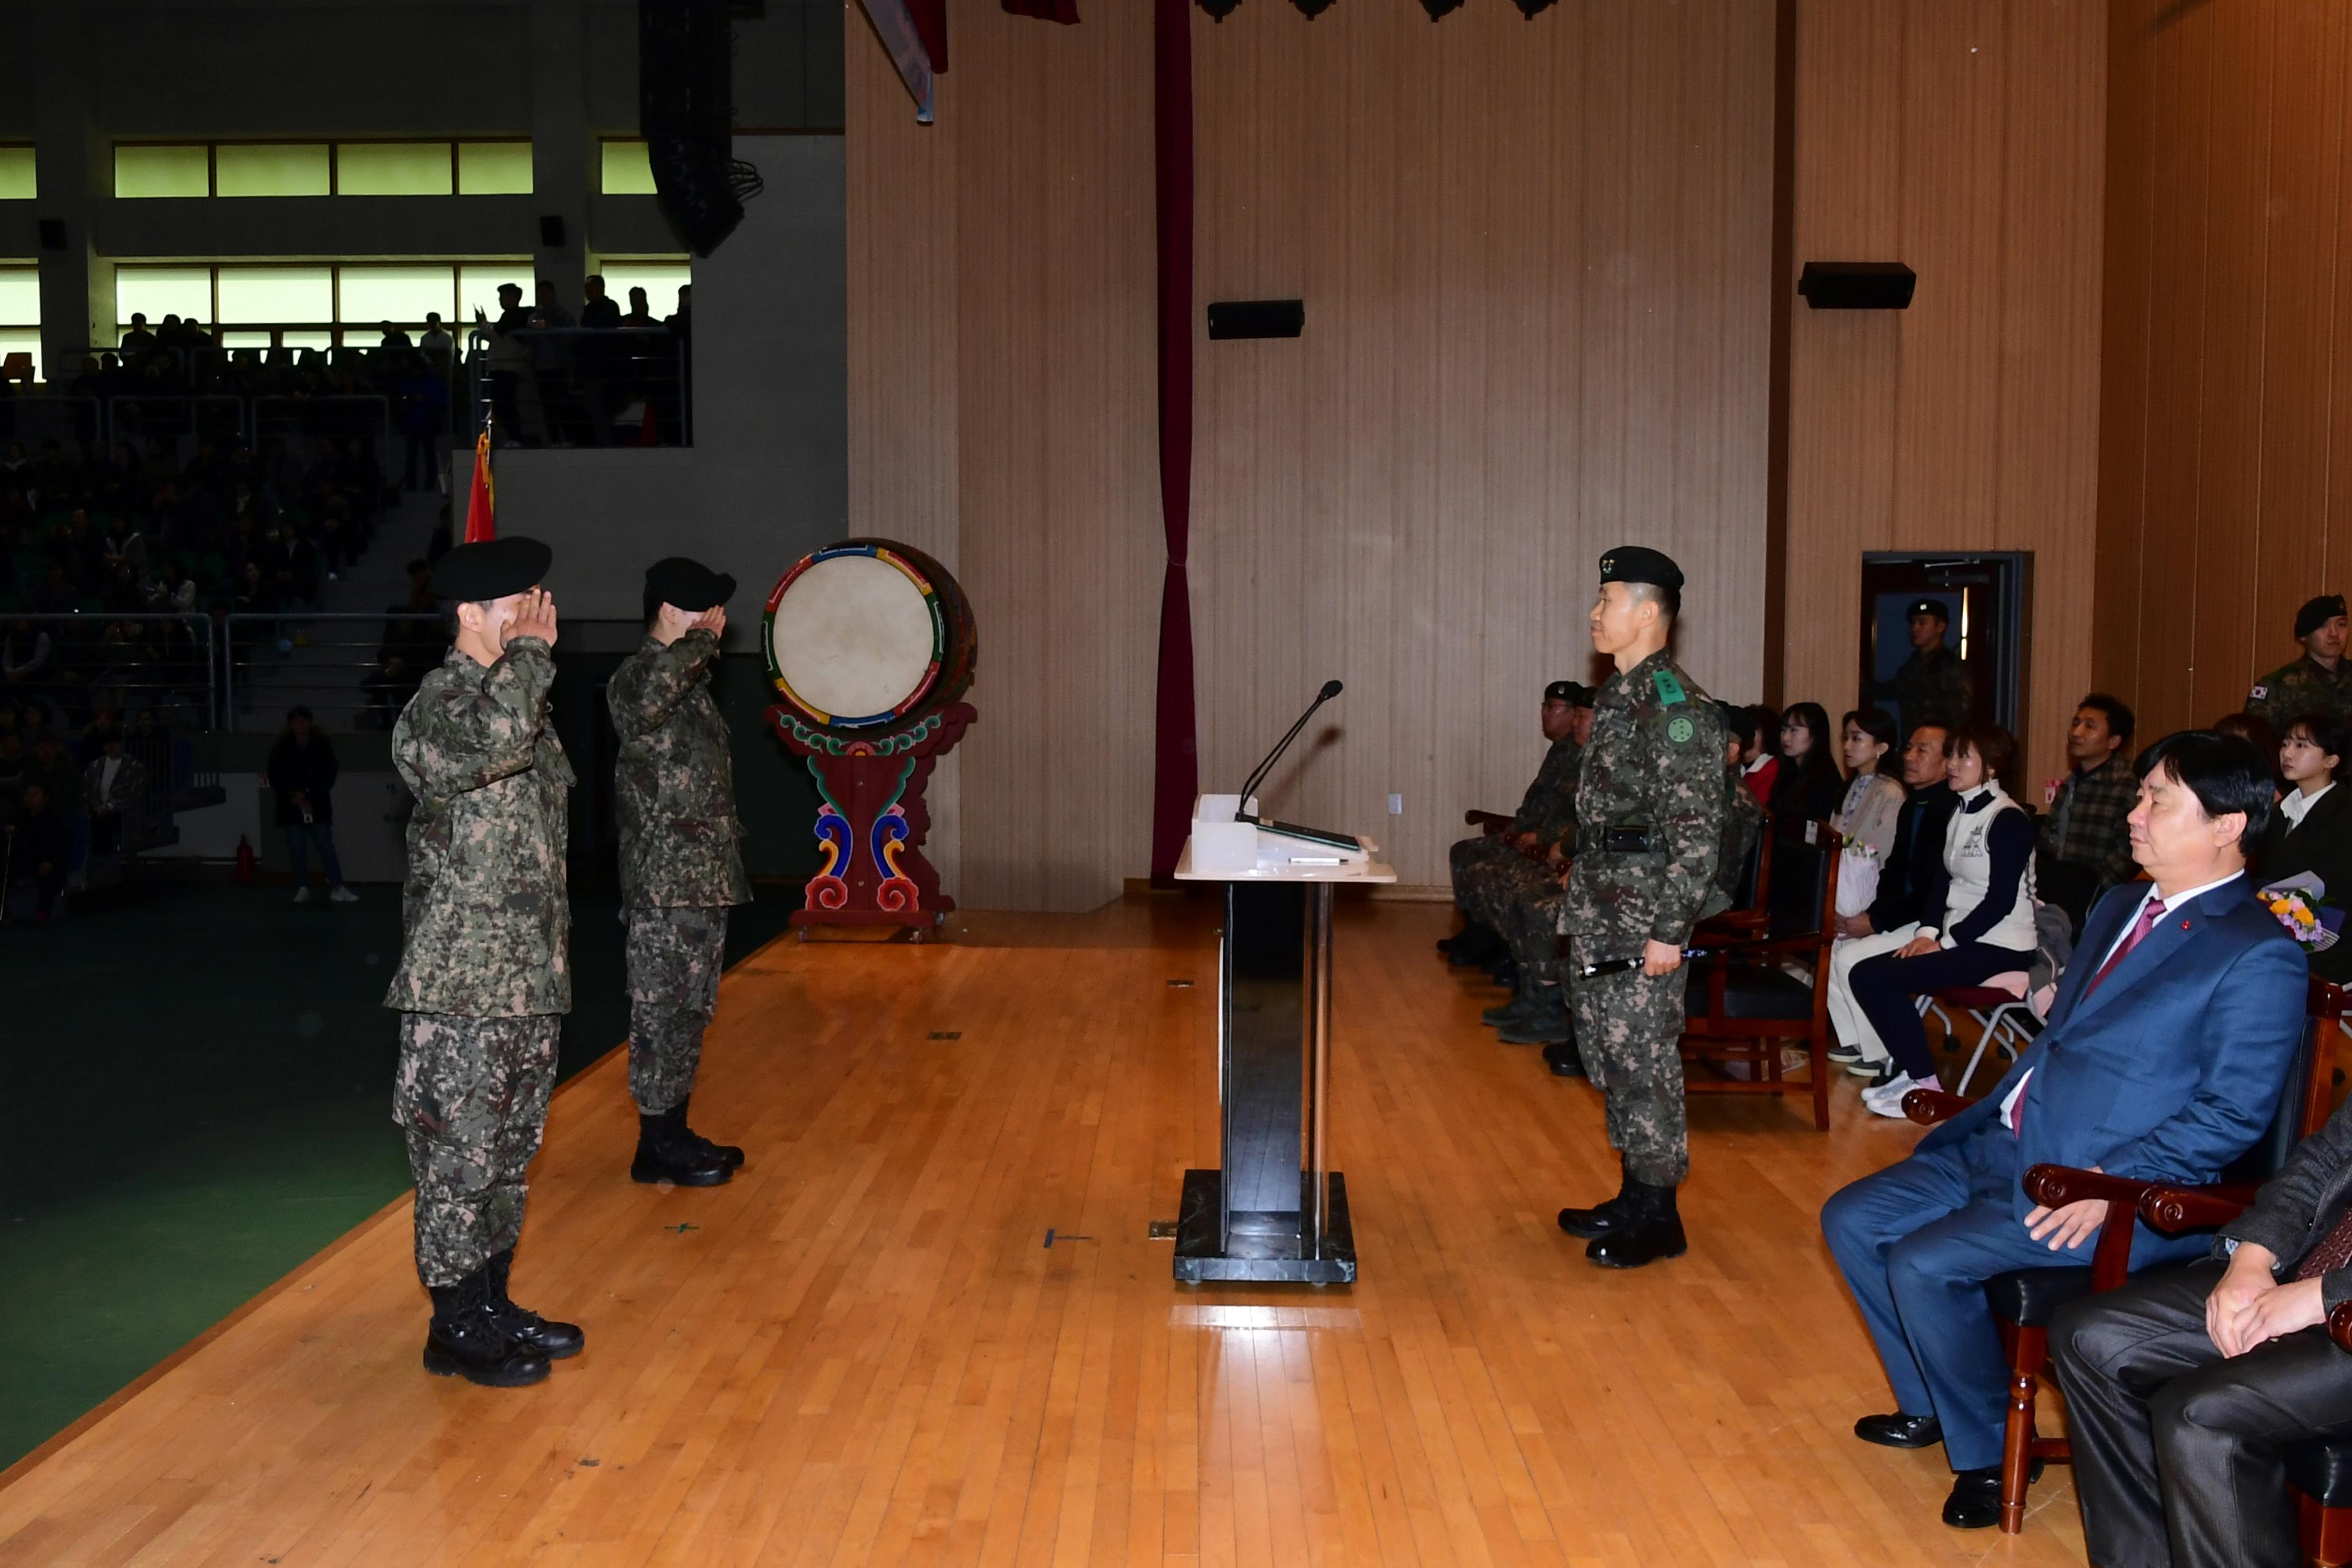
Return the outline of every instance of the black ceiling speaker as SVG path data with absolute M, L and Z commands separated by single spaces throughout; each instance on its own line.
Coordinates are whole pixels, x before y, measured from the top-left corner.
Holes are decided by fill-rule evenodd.
M 1465 0 L 1423 0 L 1423 5 L 1433 22 L 1458 8 Z
M 728 0 L 639 0 L 640 129 L 646 141 L 657 201 L 672 228 L 698 257 L 709 257 L 741 221 L 743 202 L 761 188 L 756 169 L 732 157 L 731 51 Z
M 1213 340 L 1296 338 L 1302 334 L 1304 316 L 1303 301 L 1297 300 L 1214 301 L 1207 307 L 1208 336 Z
M 1199 0 L 1200 7 L 1213 17 L 1213 21 L 1221 22 L 1236 8 L 1240 0 Z
M 1294 0 L 1294 4 L 1298 10 L 1310 20 L 1314 18 L 1331 5 L 1333 0 Z
M 1900 262 L 1806 262 L 1802 268 L 1797 290 L 1814 310 L 1903 310 L 1911 305 L 1916 287 L 1916 272 Z
M 1526 19 L 1532 20 L 1538 14 L 1549 6 L 1554 0 L 1516 0 L 1518 6 Z

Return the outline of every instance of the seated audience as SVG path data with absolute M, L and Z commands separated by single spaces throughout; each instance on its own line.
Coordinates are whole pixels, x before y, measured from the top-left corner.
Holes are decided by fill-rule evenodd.
M 1829 818 L 1837 811 L 1846 787 L 1839 773 L 1827 713 L 1818 702 L 1798 702 L 1785 710 L 1779 729 L 1780 761 L 1764 803 L 1772 814 L 1778 832 L 1801 836 L 1804 821 Z
M 2041 825 L 2036 867 L 2038 889 L 2044 899 L 2061 906 L 2075 930 L 2098 892 L 2137 877 L 2126 820 L 2137 797 L 2137 783 L 2129 765 L 2127 748 L 2136 727 L 2132 710 L 2116 698 L 2095 692 L 2082 699 L 2070 723 L 2066 746 L 2071 770 L 2048 795 L 2049 813 Z
M 2061 1309 L 2049 1331 L 2052 1358 L 2065 1400 L 2088 1560 L 2103 1568 L 2169 1563 L 2178 1568 L 2297 1568 L 2305 1560 L 2279 1449 L 2295 1439 L 2352 1429 L 2352 1361 L 2321 1328 L 2352 1289 L 2352 1106 L 2344 1107 L 2301 1145 L 2241 1217 L 2221 1227 L 2205 1260 L 2142 1276 Z
M 2328 711 L 2300 715 L 2290 722 L 2278 752 L 2279 768 L 2289 786 L 2263 839 L 2252 870 L 2256 889 L 2270 888 L 2293 877 L 2315 876 L 2323 884 L 2320 896 L 2339 906 L 2352 900 L 2352 796 L 2337 792 L 2335 776 L 2352 741 L 2344 721 Z M 2336 984 L 2352 984 L 2352 939 L 2308 953 L 2312 972 Z
M 9 843 L 0 852 L 0 859 L 7 863 L 12 882 L 31 884 L 34 891 L 34 920 L 44 923 L 52 918 L 71 868 L 71 835 L 68 823 L 39 782 L 28 779 L 23 787 L 9 828 Z
M 1741 894 L 1763 823 L 1763 808 L 1746 785 L 1742 763 L 1745 743 L 1739 731 L 1750 710 L 1719 700 L 1715 704 L 1723 721 L 1726 744 L 1724 791 L 1725 811 L 1717 859 L 1715 890 L 1701 910 L 1702 920 L 1730 909 Z
M 1455 963 L 1485 964 L 1502 957 L 1507 950 L 1501 932 L 1487 920 L 1486 881 L 1517 859 L 1538 857 L 1572 824 L 1573 802 L 1581 744 L 1576 738 L 1575 693 L 1580 689 L 1574 681 L 1554 681 L 1546 688 L 1539 710 L 1539 726 L 1549 748 L 1512 820 L 1499 834 L 1484 834 L 1454 842 L 1448 850 L 1455 902 L 1465 921 L 1463 931 L 1437 944 Z
M 1883 867 L 1894 842 L 1898 816 L 1908 795 L 1901 780 L 1881 770 L 1897 737 L 1892 717 L 1875 708 L 1848 712 L 1842 721 L 1842 751 L 1850 775 L 1843 800 L 1831 820 L 1849 847 L 1864 847 Z
M 1827 1055 L 1874 1086 L 1891 1079 L 1895 1070 L 1886 1049 L 1852 996 L 1852 972 L 1860 962 L 1904 948 L 1917 933 L 1918 923 L 1944 881 L 1943 853 L 1948 826 L 1958 802 L 1947 779 L 1949 737 L 1939 725 L 1920 725 L 1912 731 L 1903 753 L 1902 773 L 1910 795 L 1898 813 L 1891 847 L 1881 869 L 1875 896 L 1867 911 L 1838 919 L 1838 940 L 1833 947 L 1827 1008 L 1838 1040 Z
M 2003 788 L 2003 777 L 2015 760 L 2015 742 L 2004 729 L 1989 726 L 1963 729 L 1953 737 L 1946 776 L 1958 800 L 1946 832 L 1940 883 L 1930 894 L 1916 931 L 1900 948 L 1858 962 L 1848 976 L 1853 1000 L 1894 1059 L 1895 1076 L 1864 1092 L 1864 1103 L 1876 1114 L 1899 1120 L 1903 1097 L 1913 1088 L 1941 1088 L 1915 997 L 1944 989 L 1979 985 L 1997 975 L 2029 971 L 2038 943 L 2033 906 L 2031 820 Z
M 1742 719 L 1737 730 L 1741 741 L 1741 764 L 1747 786 L 1759 805 L 1768 805 L 1780 766 L 1776 750 L 1780 724 L 1779 714 L 1767 705 L 1758 704 L 1738 710 Z
M 1824 1207 L 1822 1226 L 1876 1345 L 1899 1408 L 1856 1422 L 1856 1436 L 1885 1447 L 1923 1447 L 1941 1440 L 1956 1479 L 1942 1517 L 1955 1528 L 1986 1528 L 1998 1521 L 2001 1439 L 2010 1374 L 1982 1284 L 1998 1273 L 2079 1260 L 2105 1216 L 2104 1200 L 2050 1209 L 2030 1205 L 2020 1183 L 2026 1169 L 2044 1162 L 2148 1181 L 2208 1184 L 2262 1134 L 2273 1119 L 2303 1031 L 2304 962 L 2299 947 L 2250 895 L 2245 859 L 2273 810 L 2264 763 L 2241 742 L 2201 731 L 2168 736 L 2140 758 L 2141 795 L 2130 817 L 2136 859 L 2153 881 L 2110 890 L 2093 910 L 2044 1030 L 1988 1096 L 1927 1132 L 1906 1160 L 1840 1190 Z M 2191 1257 L 2203 1244 L 2138 1229 L 2131 1249 L 2135 1267 Z

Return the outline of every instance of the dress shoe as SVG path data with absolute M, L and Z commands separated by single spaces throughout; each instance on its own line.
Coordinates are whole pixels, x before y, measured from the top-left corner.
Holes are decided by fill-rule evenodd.
M 1547 1045 L 1543 1051 L 1543 1058 L 1553 1076 L 1568 1078 L 1580 1078 L 1588 1076 L 1573 1037 Z
M 1653 1187 L 1628 1178 L 1627 1194 L 1633 1213 L 1632 1221 L 1590 1242 L 1586 1257 L 1598 1266 L 1612 1268 L 1633 1268 L 1684 1255 L 1687 1250 L 1686 1237 L 1676 1209 L 1675 1187 Z
M 1936 1415 L 1913 1415 L 1898 1413 L 1864 1416 L 1854 1423 L 1854 1436 L 1867 1442 L 1891 1447 L 1911 1449 L 1927 1447 L 1941 1443 L 1942 1436 L 1939 1418 Z
M 436 1375 L 462 1377 L 484 1387 L 520 1387 L 544 1381 L 551 1373 L 546 1354 L 511 1340 L 489 1316 L 486 1267 L 452 1286 L 430 1288 L 435 1308 L 422 1360 L 425 1371 Z
M 682 1107 L 654 1115 L 640 1114 L 640 1140 L 629 1172 L 634 1182 L 650 1184 L 667 1183 L 677 1186 L 703 1187 L 722 1184 L 731 1179 L 732 1169 L 714 1153 L 706 1153 L 688 1136 Z
M 745 1163 L 744 1150 L 738 1146 L 715 1143 L 687 1125 L 689 1095 L 687 1100 L 682 1100 L 677 1110 L 686 1139 L 704 1153 L 723 1163 L 730 1172 L 741 1169 Z
M 515 1344 L 536 1351 L 551 1361 L 577 1355 L 584 1346 L 584 1331 L 574 1324 L 550 1321 L 513 1302 L 508 1290 L 514 1253 L 511 1247 L 492 1256 L 485 1268 L 488 1299 L 487 1308 L 491 1321 Z
M 1955 1472 L 1953 1487 L 1942 1511 L 1942 1521 L 1951 1528 L 1965 1530 L 1990 1528 L 2000 1523 L 2001 1470 L 1997 1466 Z M 2038 1482 L 2042 1473 L 2043 1461 L 2033 1460 L 2029 1469 L 2028 1485 Z
M 1505 1044 L 1549 1046 L 1573 1040 L 1573 1026 L 1560 985 L 1540 986 L 1532 1009 L 1500 1027 L 1499 1037 Z

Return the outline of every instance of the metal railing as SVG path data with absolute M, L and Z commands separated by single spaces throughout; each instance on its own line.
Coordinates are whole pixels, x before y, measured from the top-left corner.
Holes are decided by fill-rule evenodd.
M 80 442 L 97 444 L 106 437 L 105 412 L 98 398 L 58 394 L 24 394 L 0 390 L 0 455 L 5 455 L 9 443 L 21 443 L 27 457 L 37 455 L 41 442 L 55 439 L 69 450 Z
M 467 336 L 468 430 L 478 431 L 488 418 L 501 445 L 593 447 L 691 446 L 692 437 L 688 341 L 664 328 L 525 328 L 503 334 L 478 326 Z
M 174 731 L 210 729 L 217 710 L 218 665 L 211 620 L 202 614 L 145 613 L 114 615 L 81 614 L 28 614 L 0 617 L 0 701 L 38 700 L 62 723 L 79 727 L 102 710 L 131 716 L 146 711 Z
M 110 447 L 114 441 L 160 439 L 177 453 L 184 439 L 246 446 L 248 425 L 244 399 L 226 395 L 183 395 L 138 394 L 114 396 L 107 400 L 107 432 Z
M 388 730 L 426 672 L 442 660 L 451 642 L 446 621 L 438 613 L 233 614 L 220 625 L 221 727 L 227 731 L 276 730 L 294 705 L 309 707 L 322 723 L 345 731 Z
M 334 439 L 339 444 L 354 437 L 371 443 L 380 469 L 388 469 L 397 455 L 394 447 L 390 399 L 371 395 L 310 397 L 263 396 L 253 398 L 252 447 L 257 452 L 271 439 L 303 440 Z

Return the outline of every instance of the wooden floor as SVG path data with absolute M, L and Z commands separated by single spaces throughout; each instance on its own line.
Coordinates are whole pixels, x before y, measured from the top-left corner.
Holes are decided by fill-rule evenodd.
M 728 978 L 695 1104 L 698 1123 L 748 1146 L 751 1164 L 725 1189 L 665 1193 L 626 1181 L 634 1124 L 616 1054 L 559 1095 L 535 1180 L 515 1294 L 588 1329 L 588 1350 L 536 1390 L 489 1392 L 420 1373 L 425 1300 L 413 1278 L 407 1204 L 395 1205 L 120 1403 L 0 1479 L 0 1562 L 11 1564 L 828 1563 L 2081 1563 L 2081 1536 L 2064 1469 L 2053 1469 L 2021 1538 L 1948 1531 L 1936 1516 L 1949 1480 L 1939 1451 L 1895 1453 L 1852 1438 L 1854 1417 L 1890 1406 L 1882 1373 L 1818 1237 L 1817 1208 L 1836 1184 L 1901 1156 L 1915 1130 L 1866 1117 L 1841 1074 L 1830 1135 L 1812 1132 L 1804 1105 L 1707 1100 L 1694 1107 L 1689 1258 L 1628 1275 L 1595 1270 L 1553 1225 L 1556 1208 L 1615 1190 L 1598 1098 L 1476 1023 L 1496 993 L 1444 969 L 1429 947 L 1447 917 L 1436 905 L 1349 905 L 1339 931 L 1332 1136 L 1352 1203 L 1363 1278 L 1352 1289 L 1178 1288 L 1150 1223 L 1175 1216 L 1181 1170 L 1216 1160 L 1212 905 L 1140 898 L 1088 917 L 959 917 L 945 945 L 776 942 Z

